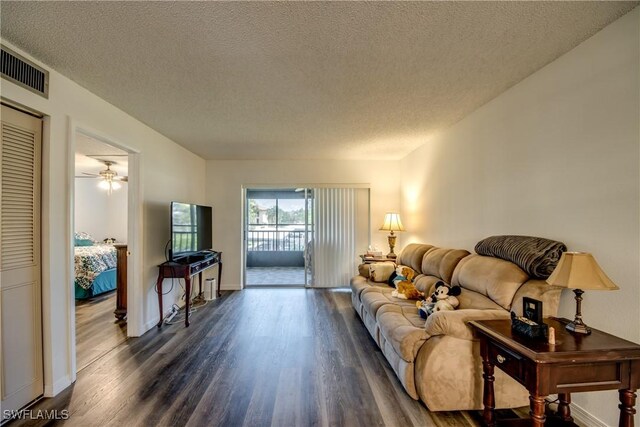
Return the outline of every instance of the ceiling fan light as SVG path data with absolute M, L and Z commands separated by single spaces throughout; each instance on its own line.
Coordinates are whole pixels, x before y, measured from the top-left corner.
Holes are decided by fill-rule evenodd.
M 113 190 L 117 190 L 121 188 L 122 187 L 120 183 L 116 181 L 112 181 L 111 183 L 111 187 Z
M 110 185 L 108 181 L 104 180 L 102 180 L 98 183 L 98 187 L 104 190 L 108 190 L 110 189 Z

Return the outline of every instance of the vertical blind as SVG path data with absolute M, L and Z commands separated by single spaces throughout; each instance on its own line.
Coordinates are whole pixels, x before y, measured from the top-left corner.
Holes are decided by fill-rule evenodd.
M 313 266 L 313 272 L 312 287 L 339 287 L 348 286 L 350 278 L 354 275 L 354 270 L 356 263 L 356 227 L 357 223 L 356 210 L 356 190 L 352 188 L 317 188 L 313 190 L 315 196 L 314 211 Z

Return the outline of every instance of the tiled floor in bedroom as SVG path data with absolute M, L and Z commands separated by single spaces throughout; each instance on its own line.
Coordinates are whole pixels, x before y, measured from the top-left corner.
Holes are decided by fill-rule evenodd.
M 304 286 L 305 282 L 304 267 L 248 267 L 246 270 L 246 285 L 251 286 L 262 286 L 277 285 L 284 286 L 288 285 L 297 286 Z

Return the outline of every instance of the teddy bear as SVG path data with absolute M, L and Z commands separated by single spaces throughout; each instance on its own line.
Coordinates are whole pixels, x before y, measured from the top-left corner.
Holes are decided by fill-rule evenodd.
M 435 290 L 430 297 L 423 301 L 419 301 L 415 304 L 418 307 L 420 316 L 425 319 L 433 312 L 447 310 L 454 310 L 458 307 L 459 303 L 457 296 L 461 294 L 461 288 L 458 286 L 450 286 L 441 281 L 438 281 L 435 286 Z

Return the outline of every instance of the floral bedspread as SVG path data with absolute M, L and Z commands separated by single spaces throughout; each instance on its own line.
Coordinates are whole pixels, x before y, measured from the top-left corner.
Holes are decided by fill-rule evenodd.
M 84 289 L 89 289 L 97 276 L 105 270 L 116 268 L 117 263 L 116 250 L 114 246 L 110 245 L 97 245 L 95 246 L 79 246 L 75 247 L 75 283 Z

